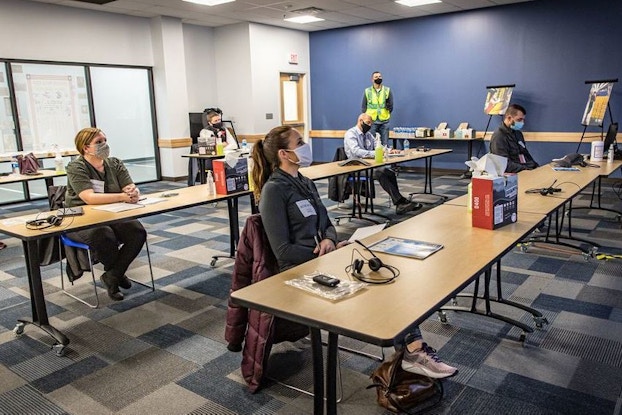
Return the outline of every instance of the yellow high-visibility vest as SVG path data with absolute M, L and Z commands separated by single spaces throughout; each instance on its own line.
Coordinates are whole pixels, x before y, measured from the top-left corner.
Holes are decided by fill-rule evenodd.
M 367 104 L 367 108 L 366 113 L 371 117 L 373 121 L 379 120 L 384 122 L 390 118 L 390 113 L 386 107 L 386 101 L 389 97 L 390 89 L 389 87 L 385 87 L 383 86 L 377 93 L 374 87 L 368 87 L 365 91 L 366 98 Z

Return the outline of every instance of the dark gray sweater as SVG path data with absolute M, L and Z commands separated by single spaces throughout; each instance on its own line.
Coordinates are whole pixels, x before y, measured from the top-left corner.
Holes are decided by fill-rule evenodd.
M 320 239 L 331 239 L 336 245 L 337 241 L 337 233 L 331 222 L 326 209 L 321 200 L 316 187 L 313 181 L 299 174 L 296 178 L 277 168 L 262 189 L 259 207 L 264 228 L 268 237 L 271 247 L 277 259 L 281 271 L 303 263 L 317 256 L 313 252 L 316 246 L 315 235 Z

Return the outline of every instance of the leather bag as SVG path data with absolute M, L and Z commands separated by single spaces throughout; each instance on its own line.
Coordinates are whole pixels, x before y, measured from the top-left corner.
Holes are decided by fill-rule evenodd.
M 439 380 L 402 370 L 401 364 L 403 357 L 403 349 L 393 355 L 389 360 L 382 363 L 371 375 L 372 384 L 366 388 L 376 388 L 378 404 L 392 412 L 412 414 L 426 410 L 441 402 L 443 395 L 443 386 Z
M 17 159 L 18 161 L 20 174 L 25 175 L 33 175 L 38 173 L 39 167 L 39 163 L 36 157 L 33 153 L 29 153 L 25 155 L 18 155 Z

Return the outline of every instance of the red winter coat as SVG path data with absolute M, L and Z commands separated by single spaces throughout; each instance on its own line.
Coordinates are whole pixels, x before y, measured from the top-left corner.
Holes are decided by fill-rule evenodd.
M 241 372 L 252 393 L 257 392 L 263 378 L 272 345 L 284 341 L 296 341 L 308 334 L 308 328 L 299 324 L 276 318 L 269 314 L 255 310 L 249 310 L 234 304 L 229 299 L 226 319 L 225 336 L 230 351 L 240 351 L 244 342 L 241 366 Z M 255 214 L 248 217 L 240 237 L 233 271 L 231 292 L 242 288 L 278 273 L 278 265 L 270 246 L 259 214 Z

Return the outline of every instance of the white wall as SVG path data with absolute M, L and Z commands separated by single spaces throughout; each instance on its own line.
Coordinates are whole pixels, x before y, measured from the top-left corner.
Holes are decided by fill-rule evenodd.
M 153 61 L 149 19 L 135 17 L 19 0 L 1 0 L 0 5 L 0 57 L 4 58 L 134 65 L 153 66 Z
M 252 129 L 257 132 L 265 133 L 274 127 L 281 124 L 280 114 L 281 110 L 279 73 L 284 72 L 309 74 L 310 67 L 309 58 L 309 37 L 307 32 L 298 31 L 257 24 L 250 24 L 250 42 L 253 93 L 252 112 L 253 124 Z M 299 63 L 295 65 L 287 63 L 291 52 L 298 53 Z M 274 117 L 271 121 L 265 118 L 266 113 L 272 113 Z M 310 101 L 307 94 L 306 101 L 307 111 L 310 111 Z M 305 79 L 307 92 L 309 75 Z M 309 112 L 306 119 L 308 124 L 310 118 Z
M 222 109 L 224 118 L 233 122 L 237 134 L 255 134 L 253 127 L 253 112 L 252 103 L 253 89 L 249 34 L 249 25 L 244 23 L 215 28 L 215 64 L 217 76 L 216 82 L 217 96 L 217 106 Z
M 213 28 L 191 25 L 183 25 L 183 30 L 185 57 L 188 102 L 189 112 L 201 112 L 207 107 L 219 104 L 217 98 L 217 83 L 216 61 L 215 56 L 218 51 L 215 46 L 215 37 Z

